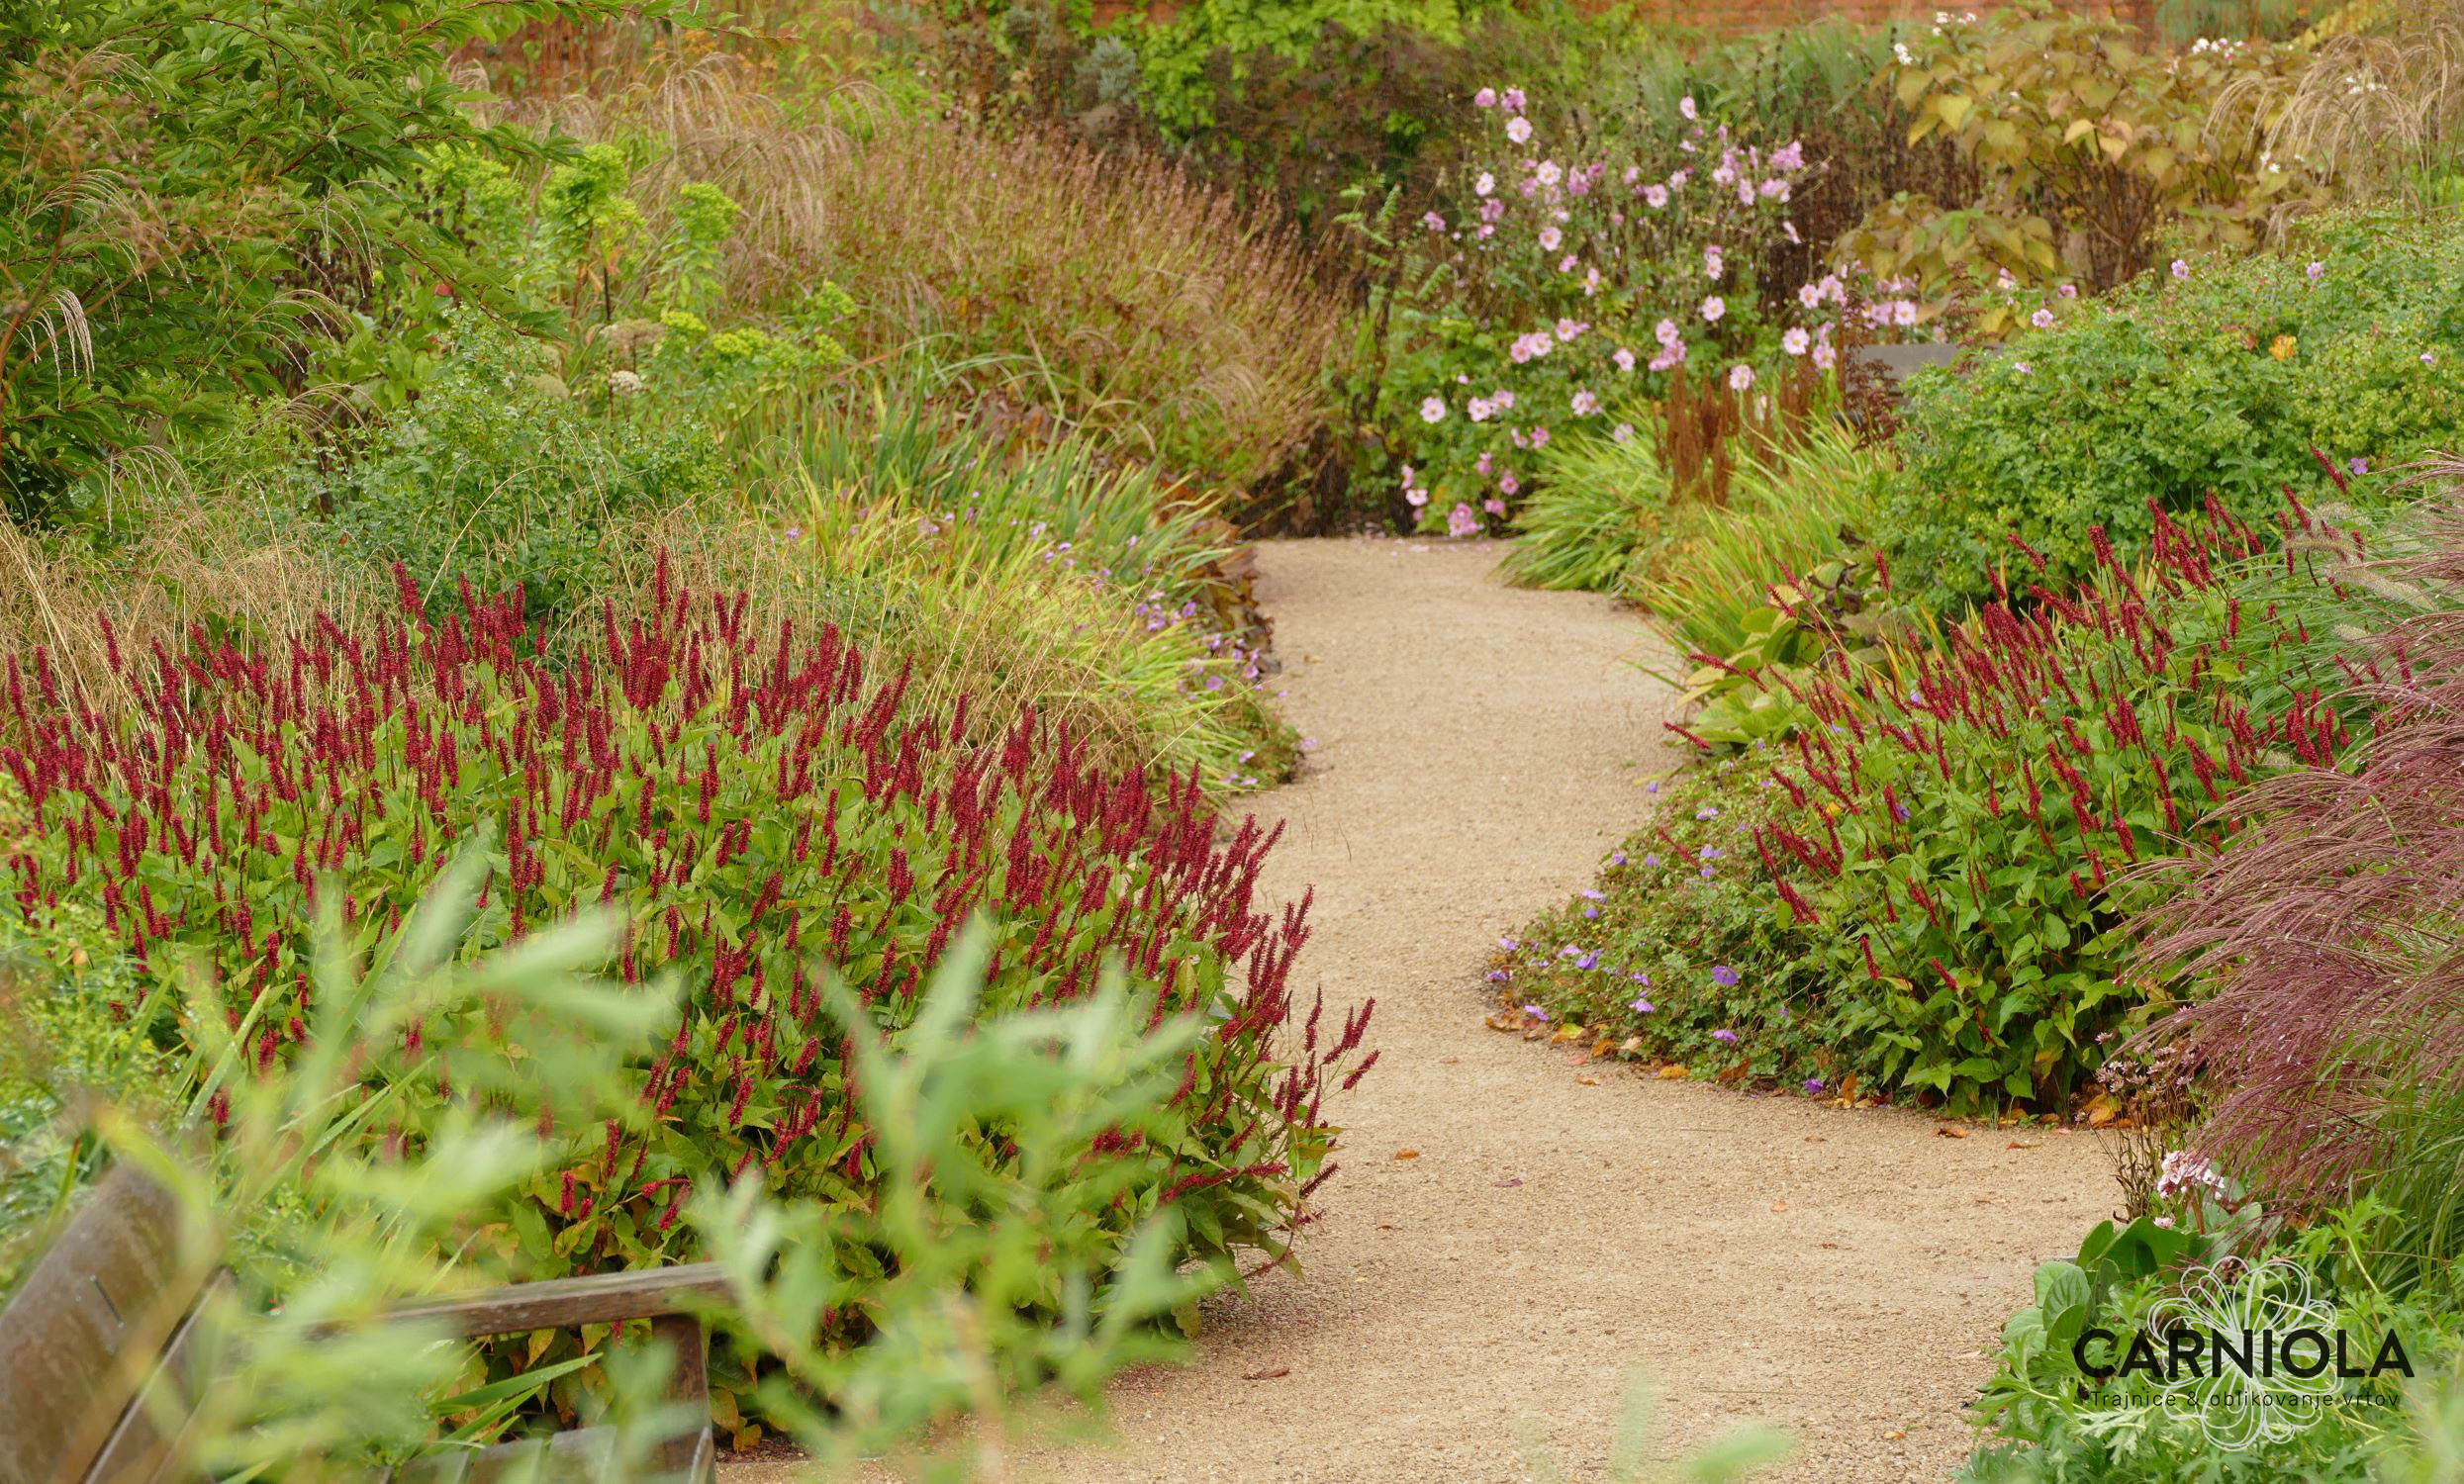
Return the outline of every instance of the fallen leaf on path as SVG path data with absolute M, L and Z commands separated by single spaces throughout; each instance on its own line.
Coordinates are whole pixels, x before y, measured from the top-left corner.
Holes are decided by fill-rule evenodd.
M 1583 1075 L 1574 1079 L 1578 1085 L 1591 1086 L 1600 1085 L 1600 1079 L 1594 1075 Z
M 1662 1079 L 1681 1079 L 1690 1075 L 1688 1069 L 1681 1064 L 1672 1063 L 1658 1068 L 1658 1076 Z
M 1969 1137 L 1968 1131 L 1954 1126 L 1945 1125 L 1937 1127 L 1936 1133 L 1938 1137 L 1956 1139 L 1965 1139 Z
M 2041 1147 L 2041 1141 L 2028 1142 L 2013 1140 L 2006 1147 L 2011 1150 L 2032 1150 Z
M 1789 1208 L 1788 1203 L 1784 1200 L 1773 1202 L 1769 1208 L 1772 1213 L 1785 1213 Z
M 1291 1369 L 1287 1366 L 1276 1366 L 1245 1374 L 1242 1379 L 1249 1381 L 1263 1381 L 1280 1378 L 1288 1375 Z
M 1884 1435 L 1885 1440 L 1903 1440 L 1908 1436 L 1904 1430 L 1892 1430 Z
M 1817 1134 L 1810 1134 L 1804 1137 L 1804 1142 L 1815 1143 L 1820 1143 L 1827 1142 L 1827 1137 Z
M 1392 1157 L 1395 1160 L 1408 1160 L 1420 1158 L 1421 1153 L 1418 1149 L 1407 1148 L 1396 1151 Z
M 1524 1182 L 1519 1178 L 1508 1178 L 1499 1180 L 1494 1183 L 1497 1188 L 1511 1188 L 1520 1187 Z

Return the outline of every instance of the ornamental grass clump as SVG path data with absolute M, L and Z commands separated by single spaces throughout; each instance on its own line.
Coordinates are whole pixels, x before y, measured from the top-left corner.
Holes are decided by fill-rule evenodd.
M 1196 779 L 1104 771 L 1072 734 L 1023 711 L 991 742 L 972 741 L 966 706 L 919 707 L 904 674 L 877 678 L 837 630 L 748 626 L 745 600 L 681 591 L 662 575 L 636 617 L 603 605 L 597 641 L 556 657 L 514 594 L 432 617 L 405 577 L 402 616 L 354 635 L 329 622 L 253 649 L 208 639 L 137 655 L 102 637 L 137 705 L 105 712 L 62 685 L 47 651 L 7 659 L 0 758 L 33 814 L 34 836 L 6 861 L 15 906 L 30 917 L 91 903 L 137 961 L 157 973 L 200 960 L 223 984 L 223 1012 L 260 1069 L 295 1055 L 308 1033 L 306 925 L 336 895 L 345 926 L 370 939 L 407 913 L 454 851 L 476 845 L 491 861 L 465 949 L 479 954 L 595 903 L 614 907 L 624 925 L 613 972 L 626 983 L 681 977 L 685 1009 L 635 1069 L 645 1126 L 574 1125 L 559 1168 L 483 1232 L 536 1277 L 671 1261 L 692 1242 L 678 1218 L 695 1195 L 751 1172 L 784 1197 L 861 1208 L 874 1196 L 874 1141 L 817 974 L 840 974 L 894 1041 L 956 931 L 973 917 L 990 925 L 985 1012 L 1071 1003 L 1092 992 L 1106 963 L 1123 965 L 1151 1022 L 1193 1013 L 1210 1026 L 1155 1128 L 1095 1152 L 1137 1171 L 1111 1212 L 1056 1239 L 1055 1301 L 1066 1256 L 1105 1254 L 1159 1205 L 1180 1207 L 1189 1256 L 1226 1275 L 1241 1252 L 1280 1256 L 1309 1191 L 1331 1171 L 1325 1092 L 1363 1073 L 1368 1005 L 1334 1023 L 1290 983 L 1309 903 L 1260 904 L 1255 887 L 1274 833 L 1217 821 Z M 457 1090 L 441 1077 L 399 1086 L 387 1114 L 411 1138 Z M 997 1159 L 1003 1132 L 979 1132 Z
M 2279 1200 L 2298 1205 L 2332 1204 L 2362 1191 L 2380 1196 L 2417 1224 L 2416 1236 L 2449 1259 L 2464 1248 L 2456 1201 L 2464 1010 L 2454 944 L 2464 833 L 2459 827 L 2464 647 L 2451 597 L 2464 579 L 2464 505 L 2450 492 L 2433 510 L 2423 553 L 2372 575 L 2423 607 L 2373 645 L 2381 661 L 2357 695 L 2382 715 L 2377 731 L 2345 768 L 2301 767 L 2233 799 L 2231 844 L 2184 865 L 2178 893 L 2142 921 L 2146 970 L 2194 985 L 2198 997 L 2151 1030 L 2154 1041 L 2192 1046 L 2207 1064 L 2213 1094 L 2198 1146 Z

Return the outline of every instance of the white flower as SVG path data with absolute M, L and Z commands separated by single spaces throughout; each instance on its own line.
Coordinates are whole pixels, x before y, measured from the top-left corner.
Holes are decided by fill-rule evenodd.
M 1754 384 L 1755 374 L 1751 365 L 1740 363 L 1732 367 L 1728 377 L 1728 383 L 1733 390 L 1742 393 L 1750 389 Z
M 1492 194 L 1495 188 L 1495 179 L 1493 173 L 1483 171 L 1474 182 L 1475 195 L 1484 198 Z
M 609 391 L 621 396 L 630 396 L 642 390 L 644 383 L 638 374 L 628 369 L 618 369 L 610 373 L 608 380 Z
M 1447 405 L 1440 397 L 1432 396 L 1425 399 L 1420 408 L 1420 414 L 1424 421 L 1433 424 L 1443 419 L 1447 412 Z
M 1792 356 L 1801 356 L 1806 354 L 1811 347 L 1811 336 L 1803 327 L 1791 327 L 1782 334 L 1781 341 L 1783 351 Z
M 1533 134 L 1532 126 L 1527 119 L 1519 117 L 1508 120 L 1505 131 L 1509 139 L 1518 144 L 1527 142 Z

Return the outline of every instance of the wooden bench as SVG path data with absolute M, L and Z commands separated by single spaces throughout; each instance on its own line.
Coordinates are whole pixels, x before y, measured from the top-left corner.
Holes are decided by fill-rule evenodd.
M 0 1315 L 0 1484 L 136 1484 L 196 1478 L 177 1429 L 165 1437 L 159 1422 L 190 1416 L 190 1402 L 212 1383 L 193 1351 L 200 1302 L 229 1277 L 184 1272 L 177 1248 L 178 1209 L 171 1191 L 124 1165 L 99 1182 Z M 667 1393 L 701 1417 L 700 1430 L 662 1442 L 657 1460 L 663 1478 L 709 1482 L 714 1475 L 703 1324 L 686 1306 L 695 1298 L 723 1296 L 728 1288 L 716 1265 L 708 1263 L 530 1283 L 413 1304 L 388 1317 L 466 1339 L 646 1319 L 677 1357 Z M 600 1427 L 478 1449 L 442 1450 L 397 1471 L 404 1481 L 487 1481 L 545 1446 L 548 1479 L 588 1470 L 614 1440 L 613 1430 Z

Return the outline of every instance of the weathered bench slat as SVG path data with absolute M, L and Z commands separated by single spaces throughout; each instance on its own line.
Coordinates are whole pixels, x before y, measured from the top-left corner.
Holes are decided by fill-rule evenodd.
M 389 1320 L 441 1325 L 450 1335 L 469 1339 L 689 1313 L 692 1300 L 724 1297 L 729 1288 L 722 1269 L 713 1262 L 671 1267 L 598 1274 L 514 1285 L 461 1296 L 417 1301 L 389 1311 Z
M 181 1442 L 197 1397 L 215 1377 L 201 1373 L 196 1335 L 198 1302 L 209 1276 L 182 1264 L 177 1248 L 178 1203 L 168 1190 L 131 1166 L 111 1170 L 90 1194 L 0 1315 L 0 1484 L 164 1484 L 189 1477 Z M 716 1263 L 567 1278 L 411 1303 L 386 1317 L 434 1325 L 460 1340 L 644 1319 L 676 1358 L 666 1394 L 700 1412 L 702 1426 L 661 1445 L 656 1462 L 664 1477 L 708 1481 L 713 1476 L 714 1440 L 708 1419 L 706 1337 L 695 1302 L 725 1296 L 728 1284 Z M 424 1484 L 485 1484 L 544 1446 L 549 1477 L 578 1477 L 614 1438 L 588 1431 L 483 1449 L 445 1452 L 399 1473 Z
M 112 1169 L 86 1198 L 0 1315 L 0 1484 L 51 1484 L 55 1479 L 80 1477 L 95 1462 L 120 1420 L 134 1386 L 149 1372 L 202 1287 L 205 1275 L 183 1276 L 176 1250 L 179 1214 L 173 1192 L 126 1165 Z

